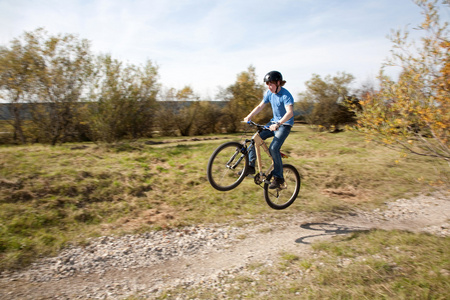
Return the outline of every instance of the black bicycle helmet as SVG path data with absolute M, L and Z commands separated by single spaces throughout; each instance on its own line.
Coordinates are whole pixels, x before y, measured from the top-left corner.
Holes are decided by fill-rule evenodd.
M 273 81 L 277 82 L 278 81 L 283 81 L 283 78 L 281 73 L 277 71 L 270 71 L 265 75 L 264 80 L 265 83 Z

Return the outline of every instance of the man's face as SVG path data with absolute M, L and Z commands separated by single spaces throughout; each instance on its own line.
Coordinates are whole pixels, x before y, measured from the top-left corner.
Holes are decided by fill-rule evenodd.
M 274 81 L 271 81 L 266 83 L 269 89 L 272 93 L 276 93 L 276 92 L 278 88 L 278 82 Z

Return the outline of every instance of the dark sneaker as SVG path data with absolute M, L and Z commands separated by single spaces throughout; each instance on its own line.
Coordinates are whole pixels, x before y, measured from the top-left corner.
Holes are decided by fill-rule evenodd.
M 255 167 L 251 166 L 249 166 L 245 175 L 245 176 L 254 175 L 255 173 Z M 239 171 L 238 173 L 239 177 L 242 173 L 242 171 Z
M 281 186 L 284 182 L 284 178 L 280 178 L 274 177 L 274 179 L 269 186 L 269 189 L 277 189 L 281 188 Z

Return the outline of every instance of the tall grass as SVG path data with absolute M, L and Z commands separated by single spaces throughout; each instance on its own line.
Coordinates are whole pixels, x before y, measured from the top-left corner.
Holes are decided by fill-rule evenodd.
M 431 190 L 447 176 L 439 164 L 429 159 L 402 155 L 377 145 L 368 143 L 354 131 L 335 134 L 314 132 L 305 127 L 295 126 L 283 149 L 290 157 L 285 161 L 296 166 L 302 175 L 302 185 L 299 198 L 287 211 L 273 211 L 264 202 L 262 189 L 247 178 L 237 189 L 225 193 L 214 190 L 206 180 L 206 164 L 213 150 L 225 141 L 201 138 L 190 140 L 169 139 L 162 143 L 162 138 L 151 141 L 140 141 L 111 145 L 79 144 L 67 144 L 53 147 L 41 145 L 16 146 L 0 147 L 0 268 L 13 268 L 25 265 L 42 255 L 52 255 L 69 243 L 79 243 L 89 237 L 115 233 L 139 232 L 173 226 L 213 222 L 235 222 L 242 217 L 254 219 L 263 214 L 278 218 L 297 211 L 341 213 L 350 210 L 355 206 L 375 206 L 384 201 Z M 240 140 L 242 135 L 224 135 L 220 138 Z

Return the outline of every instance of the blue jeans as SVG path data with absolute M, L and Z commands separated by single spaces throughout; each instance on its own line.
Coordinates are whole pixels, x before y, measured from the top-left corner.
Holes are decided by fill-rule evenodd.
M 261 139 L 265 140 L 270 137 L 274 137 L 269 147 L 269 151 L 272 157 L 274 164 L 274 169 L 272 173 L 275 177 L 279 178 L 283 178 L 283 165 L 281 156 L 280 151 L 281 147 L 286 139 L 290 133 L 292 127 L 288 125 L 281 125 L 277 131 L 264 130 L 260 133 Z M 256 155 L 253 145 L 249 149 L 249 156 L 250 166 L 255 166 Z M 271 126 L 270 122 L 267 126 Z

